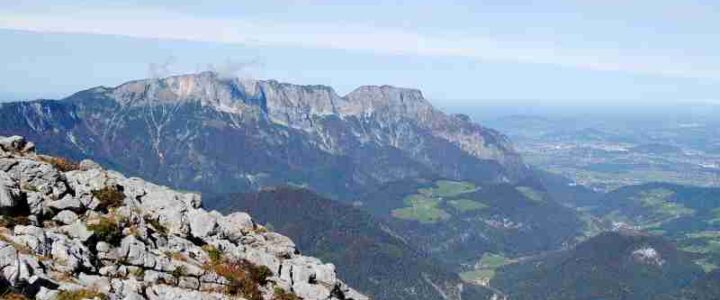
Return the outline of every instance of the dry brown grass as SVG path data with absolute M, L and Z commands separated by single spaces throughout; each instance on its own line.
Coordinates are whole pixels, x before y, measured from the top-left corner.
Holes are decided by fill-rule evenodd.
M 250 300 L 262 300 L 262 294 L 260 290 L 260 285 L 264 285 L 267 281 L 268 277 L 272 276 L 272 272 L 266 266 L 258 266 L 244 259 L 238 260 L 224 260 L 220 262 L 207 264 L 206 268 L 214 272 L 228 280 L 228 284 L 225 292 L 232 295 L 242 296 Z
M 58 170 L 62 172 L 67 172 L 77 170 L 79 169 L 79 164 L 75 162 L 65 158 L 48 156 L 39 156 L 38 158 L 43 161 L 52 165 Z
M 24 295 L 19 293 L 13 292 L 7 292 L 1 295 L 0 294 L 0 299 L 7 300 L 25 300 L 29 299 Z
M 188 258 L 183 254 L 179 252 L 171 252 L 169 256 L 171 259 L 180 261 L 187 262 L 188 260 Z
M 0 227 L 4 227 L 12 229 L 13 228 L 17 225 L 29 225 L 31 224 L 30 219 L 26 216 L 12 216 L 4 215 L 0 220 Z
M 52 271 L 48 273 L 51 278 L 59 282 L 73 283 L 76 282 L 76 278 L 71 274 L 62 272 Z M 64 265 L 64 262 L 60 262 L 63 263 Z
M 92 191 L 92 195 L 97 198 L 100 203 L 100 208 L 106 210 L 119 207 L 122 205 L 125 198 L 125 194 L 119 190 L 117 186 L 107 186 L 99 190 Z

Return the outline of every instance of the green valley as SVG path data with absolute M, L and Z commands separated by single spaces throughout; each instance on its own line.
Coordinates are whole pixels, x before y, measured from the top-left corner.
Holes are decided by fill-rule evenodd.
M 392 217 L 407 220 L 413 220 L 428 224 L 434 223 L 449 219 L 452 216 L 440 206 L 450 205 L 455 210 L 459 212 L 464 212 L 482 209 L 488 207 L 485 204 L 467 199 L 455 199 L 455 197 L 465 194 L 477 191 L 478 189 L 476 185 L 468 182 L 463 182 L 444 180 L 439 180 L 431 187 L 418 188 L 415 194 L 406 197 L 403 202 L 408 206 L 392 210 Z

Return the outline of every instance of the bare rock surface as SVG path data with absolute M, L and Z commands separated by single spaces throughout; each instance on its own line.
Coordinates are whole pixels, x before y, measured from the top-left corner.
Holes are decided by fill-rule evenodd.
M 27 298 L 52 299 L 69 295 L 104 299 L 272 299 L 281 294 L 293 295 L 302 299 L 368 299 L 338 280 L 333 264 L 326 264 L 315 258 L 300 255 L 290 239 L 256 224 L 248 214 L 239 212 L 228 215 L 203 210 L 200 195 L 180 192 L 136 178 L 128 178 L 117 172 L 105 170 L 91 160 L 76 164 L 34 153 L 34 145 L 20 137 L 0 138 L 0 210 L 2 214 L 0 233 L 0 292 L 23 293 Z

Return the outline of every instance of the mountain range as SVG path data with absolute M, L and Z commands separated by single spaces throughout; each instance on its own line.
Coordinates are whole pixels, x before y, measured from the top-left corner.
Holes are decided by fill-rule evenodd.
M 383 86 L 364 86 L 342 97 L 326 86 L 303 86 L 277 82 L 226 78 L 211 72 L 172 77 L 132 81 L 113 88 L 99 87 L 82 91 L 61 100 L 42 100 L 0 104 L 0 134 L 20 134 L 38 142 L 41 151 L 75 160 L 90 158 L 105 166 L 133 176 L 139 176 L 180 189 L 198 191 L 207 196 L 206 206 L 229 212 L 234 208 L 253 211 L 277 226 L 279 231 L 304 241 L 303 235 L 322 238 L 337 231 L 334 223 L 313 224 L 313 218 L 299 218 L 304 210 L 292 207 L 269 214 L 238 194 L 259 192 L 265 187 L 292 185 L 319 193 L 316 198 L 295 192 L 282 194 L 287 198 L 303 200 L 294 206 L 326 208 L 313 211 L 316 220 L 333 219 L 349 214 L 358 216 L 344 220 L 343 228 L 350 228 L 360 234 L 333 241 L 334 247 L 312 241 L 300 244 L 301 250 L 323 257 L 349 271 L 350 284 L 357 284 L 382 300 L 404 295 L 408 299 L 461 299 L 463 294 L 489 294 L 485 290 L 464 285 L 456 274 L 460 263 L 482 257 L 483 248 L 473 249 L 484 236 L 458 240 L 454 233 L 461 216 L 454 211 L 452 222 L 439 224 L 436 241 L 448 240 L 467 253 L 446 263 L 429 256 L 426 243 L 403 238 L 410 231 L 394 232 L 395 228 L 409 228 L 418 220 L 394 218 L 391 211 L 378 215 L 364 213 L 386 203 L 401 204 L 406 195 L 395 193 L 372 200 L 374 191 L 391 188 L 400 182 L 445 180 L 449 182 L 512 186 L 521 182 L 532 182 L 531 173 L 506 137 L 498 132 L 473 123 L 465 115 L 448 115 L 436 109 L 416 90 Z M 358 253 L 352 237 L 377 242 L 391 254 L 367 252 L 365 257 L 347 258 Z M 512 222 L 506 216 L 497 213 L 476 217 L 475 224 L 490 228 L 485 222 Z M 539 238 L 540 247 L 555 246 L 573 235 L 571 231 L 547 242 Z M 489 239 L 497 240 L 515 233 L 500 228 Z M 342 207 L 319 199 L 330 198 L 346 203 Z M 402 257 L 400 264 L 387 268 L 392 257 Z M 288 220 L 297 220 L 295 231 L 283 225 Z M 282 198 L 273 201 L 290 205 Z M 369 269 L 356 269 L 358 263 Z M 495 244 L 491 240 L 480 245 Z
M 344 199 L 386 183 L 419 176 L 434 176 L 492 182 L 513 182 L 526 176 L 527 168 L 506 137 L 495 131 L 473 123 L 464 115 L 447 115 L 436 109 L 417 90 L 380 86 L 363 86 L 341 98 L 328 86 L 302 86 L 277 82 L 224 78 L 212 72 L 129 82 L 113 88 L 99 87 L 79 92 L 64 99 L 9 103 L 0 105 L 0 134 L 20 134 L 37 141 L 50 152 L 76 159 L 91 157 L 99 162 L 130 174 L 143 175 L 161 183 L 200 191 L 231 192 L 255 190 L 261 187 L 289 183 L 310 188 L 330 197 Z
M 598 298 L 688 297 L 714 295 L 717 231 L 698 230 L 704 225 L 718 226 L 714 192 L 673 186 L 640 186 L 603 194 L 574 184 L 563 177 L 527 166 L 505 134 L 475 123 L 463 114 L 446 114 L 433 107 L 418 90 L 385 86 L 362 86 L 342 97 L 329 87 L 318 85 L 297 85 L 275 81 L 229 78 L 210 72 L 132 81 L 113 87 L 98 87 L 81 91 L 63 99 L 0 103 L 0 135 L 22 135 L 37 142 L 39 151 L 77 161 L 90 158 L 104 167 L 179 189 L 199 192 L 204 195 L 203 208 L 228 213 L 249 212 L 262 227 L 290 237 L 301 252 L 332 263 L 346 283 L 374 299 L 485 299 L 506 297 L 535 300 L 537 295 L 555 299 Z M 646 260 L 660 255 L 663 268 L 647 267 Z M 643 287 L 651 281 L 662 285 L 656 292 Z

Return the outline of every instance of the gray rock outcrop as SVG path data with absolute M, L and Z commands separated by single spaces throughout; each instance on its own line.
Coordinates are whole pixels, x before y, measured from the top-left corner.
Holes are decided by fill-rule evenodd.
M 313 258 L 300 255 L 291 240 L 256 224 L 248 214 L 239 212 L 228 215 L 202 209 L 200 195 L 180 192 L 135 178 L 128 178 L 117 172 L 105 170 L 90 161 L 85 161 L 71 170 L 54 165 L 52 159 L 34 153 L 32 144 L 19 137 L 0 138 L 0 207 L 2 214 L 0 233 L 0 292 L 13 292 L 40 299 L 54 299 L 63 294 L 74 293 L 90 298 L 101 297 L 114 299 L 273 299 L 280 292 L 306 299 L 368 299 L 336 278 L 334 266 Z

